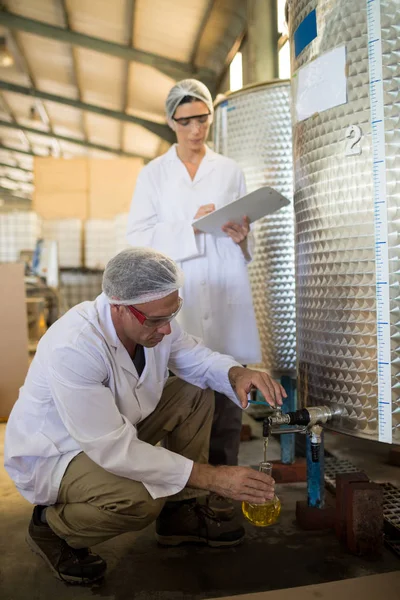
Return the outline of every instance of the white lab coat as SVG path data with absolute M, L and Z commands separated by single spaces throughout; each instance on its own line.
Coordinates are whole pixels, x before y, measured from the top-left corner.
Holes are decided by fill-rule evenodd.
M 48 505 L 56 502 L 61 479 L 71 459 L 82 450 L 96 463 L 108 471 L 120 476 L 143 482 L 153 499 L 178 493 L 186 484 L 192 469 L 192 461 L 161 447 L 155 447 L 138 439 L 135 425 L 154 411 L 160 399 L 170 368 L 181 378 L 202 388 L 209 387 L 227 395 L 236 403 L 240 404 L 229 383 L 228 370 L 238 364 L 233 358 L 214 353 L 193 337 L 183 332 L 176 322 L 171 322 L 172 332 L 153 348 L 145 348 L 146 366 L 140 378 L 128 353 L 117 336 L 111 317 L 110 305 L 102 293 L 94 302 L 85 302 L 73 308 L 54 324 L 41 340 L 18 399 L 12 410 L 6 430 L 5 451 L 5 467 L 22 495 L 32 503 Z
M 127 238 L 131 245 L 151 247 L 168 255 L 178 263 L 185 273 L 185 283 L 181 294 L 185 302 L 177 319 L 184 330 L 203 339 L 205 345 L 215 351 L 231 355 L 242 364 L 253 364 L 261 361 L 260 345 L 247 269 L 247 264 L 240 247 L 227 237 L 216 237 L 210 234 L 194 234 L 192 224 L 194 216 L 201 205 L 214 203 L 217 209 L 245 194 L 246 190 L 243 175 L 235 161 L 211 151 L 208 147 L 193 182 L 176 152 L 176 146 L 172 146 L 166 154 L 153 160 L 140 172 L 134 192 L 128 225 Z

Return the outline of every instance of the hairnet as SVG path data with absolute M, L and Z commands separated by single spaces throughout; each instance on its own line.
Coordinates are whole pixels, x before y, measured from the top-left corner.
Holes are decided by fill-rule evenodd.
M 171 121 L 178 106 L 185 96 L 191 96 L 205 103 L 212 116 L 214 112 L 213 103 L 211 94 L 207 87 L 201 82 L 195 79 L 186 79 L 179 82 L 174 86 L 173 86 L 168 95 L 166 102 L 166 112 L 168 121 Z
M 106 266 L 102 282 L 102 288 L 110 303 L 124 305 L 139 304 L 163 298 L 182 287 L 184 276 L 181 270 L 172 259 L 150 248 L 135 247 L 124 250 L 111 259 Z

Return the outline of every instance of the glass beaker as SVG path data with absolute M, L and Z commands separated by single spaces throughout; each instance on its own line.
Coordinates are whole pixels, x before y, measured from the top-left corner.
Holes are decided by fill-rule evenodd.
M 281 503 L 278 497 L 275 495 L 273 499 L 261 504 L 254 504 L 246 502 L 242 502 L 242 511 L 246 519 L 254 525 L 261 527 L 265 527 L 273 524 L 277 521 L 281 511 Z M 268 462 L 259 462 L 259 471 L 271 476 L 272 472 L 272 464 Z

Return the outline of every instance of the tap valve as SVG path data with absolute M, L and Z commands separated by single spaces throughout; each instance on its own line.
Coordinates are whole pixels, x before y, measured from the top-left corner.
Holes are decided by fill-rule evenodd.
M 271 415 L 265 418 L 263 424 L 263 436 L 268 437 L 273 429 L 282 425 L 290 425 L 300 427 L 301 429 L 296 431 L 304 432 L 315 425 L 320 425 L 324 424 L 335 416 L 339 416 L 341 413 L 340 409 L 332 408 L 328 406 L 318 406 L 314 407 L 303 408 L 293 412 L 283 413 L 278 409 Z M 288 432 L 286 433 L 294 432 L 294 430 L 289 429 L 285 429 L 278 433 Z

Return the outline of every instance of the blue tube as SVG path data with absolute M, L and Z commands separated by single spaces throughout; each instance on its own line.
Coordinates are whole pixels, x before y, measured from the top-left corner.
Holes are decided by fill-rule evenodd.
M 321 437 L 321 443 L 319 446 L 318 461 L 315 461 L 316 455 L 314 447 L 314 461 L 313 458 L 313 451 L 310 437 L 307 433 L 306 445 L 307 475 L 308 507 L 324 508 L 325 500 L 324 475 L 324 434 L 322 430 Z
M 296 381 L 288 376 L 281 376 L 281 384 L 284 388 L 287 394 L 287 398 L 283 400 L 282 413 L 294 412 L 296 409 Z M 295 434 L 285 434 L 280 436 L 281 454 L 281 462 L 284 464 L 293 464 L 295 461 Z M 287 427 L 285 425 L 281 428 Z

